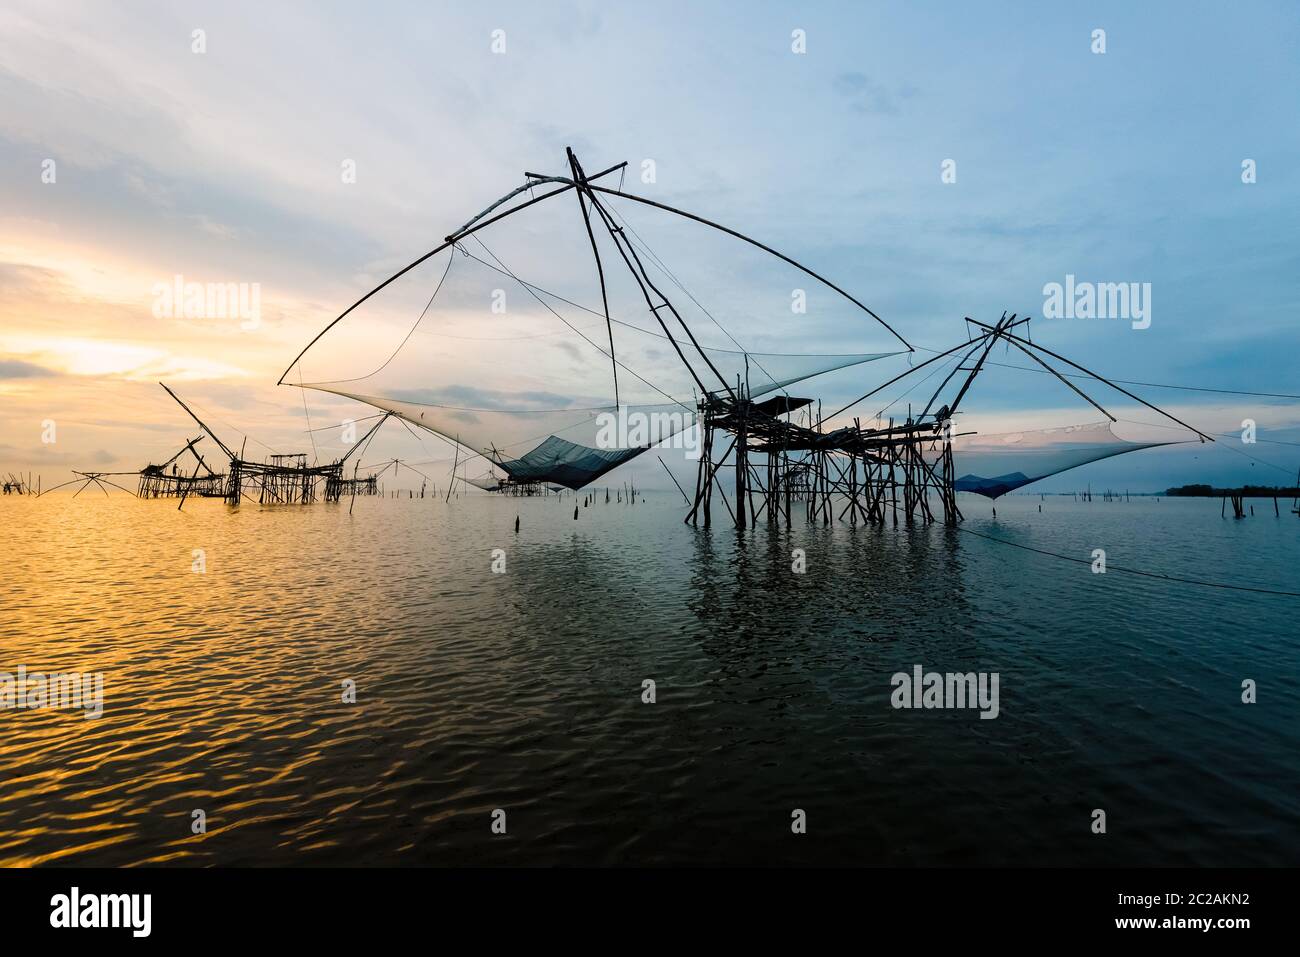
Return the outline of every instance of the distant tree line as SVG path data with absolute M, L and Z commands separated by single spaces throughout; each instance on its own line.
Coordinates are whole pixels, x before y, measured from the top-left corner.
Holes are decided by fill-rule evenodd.
M 1165 493 L 1167 497 L 1219 497 L 1233 495 L 1247 497 L 1276 498 L 1295 498 L 1300 492 L 1296 487 L 1276 487 L 1247 485 L 1241 487 L 1224 489 L 1202 484 L 1192 484 L 1167 489 Z

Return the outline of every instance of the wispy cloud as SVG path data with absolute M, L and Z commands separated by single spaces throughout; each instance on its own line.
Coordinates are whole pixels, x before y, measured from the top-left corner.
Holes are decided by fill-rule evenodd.
M 1293 391 L 1300 262 L 1291 212 L 1300 200 L 1300 179 L 1286 158 L 1300 153 L 1300 126 L 1278 120 L 1300 113 L 1300 65 L 1283 30 L 1289 7 L 1267 3 L 1250 18 L 1140 5 L 1108 13 L 1112 53 L 1092 56 L 1088 32 L 1068 10 L 1047 10 L 1029 21 L 1016 9 L 834 6 L 800 12 L 809 52 L 789 53 L 790 12 L 760 5 L 741 22 L 723 10 L 679 3 L 653 8 L 503 3 L 490 9 L 399 2 L 374 8 L 322 7 L 307 21 L 295 9 L 236 2 L 195 10 L 157 2 L 120 10 L 95 3 L 12 0 L 1 10 L 0 159 L 9 174 L 0 181 L 0 437 L 25 450 L 43 417 L 94 424 L 60 433 L 87 460 L 106 447 L 143 460 L 185 425 L 151 381 L 181 381 L 273 444 L 303 441 L 300 396 L 272 385 L 287 360 L 348 304 L 520 181 L 524 170 L 563 170 L 563 146 L 573 144 L 590 164 L 628 160 L 627 189 L 730 223 L 805 261 L 861 298 L 918 345 L 943 348 L 962 337 L 961 318 L 1041 310 L 1043 284 L 1065 277 L 1153 283 L 1156 310 L 1147 332 L 1071 323 L 1036 326 L 1035 335 L 1088 366 L 1130 379 Z M 788 283 L 683 229 L 655 248 L 673 270 L 715 282 L 692 289 L 747 347 L 770 352 L 874 351 L 875 323 L 827 308 L 810 283 L 812 312 L 793 323 Z M 541 375 L 604 359 L 577 340 L 565 349 L 527 351 L 528 365 L 419 383 L 451 405 L 566 406 Z M 223 323 L 152 316 L 150 288 L 179 274 L 200 282 L 260 283 L 263 321 L 254 333 Z M 539 235 L 512 265 L 532 280 L 592 278 L 591 260 Z M 888 375 L 882 366 L 818 381 L 817 395 L 853 397 Z M 1249 62 L 1196 55 L 1205 34 L 1254 53 Z M 999 414 L 1019 407 L 991 376 L 972 397 Z M 1224 399 L 1216 422 L 1250 414 L 1250 400 Z M 362 335 L 409 328 L 405 312 L 364 327 Z M 1245 156 L 1259 161 L 1259 183 L 1242 185 L 1237 172 Z M 659 371 L 677 360 L 663 347 L 642 360 Z M 490 31 L 506 30 L 509 53 L 491 54 Z M 724 348 L 729 342 L 701 317 L 698 332 Z M 191 52 L 191 30 L 207 30 L 207 53 Z M 940 163 L 955 161 L 956 182 L 940 182 Z M 41 180 L 45 161 L 57 164 L 57 183 Z M 355 162 L 355 183 L 341 180 L 344 161 Z M 119 419 L 108 446 L 105 409 Z M 340 399 L 339 416 L 363 412 Z M 599 298 L 572 282 L 585 304 Z M 510 286 L 512 311 L 526 298 Z M 658 176 L 641 181 L 647 159 Z
M 0 360 L 0 379 L 19 379 L 57 376 L 53 370 L 47 369 L 38 365 L 20 360 Z
M 850 109 L 859 113 L 881 115 L 898 115 L 901 111 L 901 104 L 916 94 L 916 88 L 909 83 L 899 82 L 889 85 L 879 82 L 860 72 L 845 72 L 836 76 L 833 82 L 833 88 L 848 104 Z

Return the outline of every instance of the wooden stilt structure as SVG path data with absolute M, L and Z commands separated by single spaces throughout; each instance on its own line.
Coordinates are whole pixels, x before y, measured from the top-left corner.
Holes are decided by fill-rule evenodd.
M 746 373 L 729 382 L 714 363 L 719 351 L 704 348 L 670 296 L 673 284 L 695 300 L 610 204 L 614 198 L 679 216 L 764 251 L 822 284 L 870 316 L 914 356 L 915 348 L 869 307 L 814 271 L 751 237 L 696 214 L 602 184 L 605 177 L 626 167 L 622 163 L 589 176 L 572 150 L 566 150 L 567 175 L 551 177 L 525 172 L 526 181 L 444 238 L 444 242 L 382 282 L 334 319 L 309 342 L 280 377 L 281 382 L 321 337 L 374 295 L 428 259 L 509 216 L 573 189 L 578 201 L 582 224 L 594 258 L 601 310 L 587 310 L 607 321 L 608 353 L 594 338 L 582 337 L 610 360 L 615 407 L 620 407 L 620 369 L 628 369 L 616 356 L 608 287 L 611 268 L 621 261 L 657 330 L 645 330 L 664 337 L 693 380 L 701 442 L 693 496 L 683 489 L 688 506 L 687 524 L 711 526 L 715 495 L 738 530 L 754 527 L 761 520 L 789 525 L 800 503 L 807 521 L 829 526 L 836 520 L 877 525 L 956 524 L 963 518 L 957 499 L 953 425 L 961 402 L 997 343 L 1019 351 L 1113 421 L 1118 421 L 1071 380 L 1087 377 L 1099 381 L 1197 434 L 1204 442 L 1214 440 L 1107 379 L 1015 333 L 1030 320 L 1004 314 L 993 326 L 967 318 L 968 339 L 946 351 L 910 365 L 909 369 L 826 417 L 810 398 L 793 398 L 781 389 L 801 380 L 768 378 L 766 387 L 750 390 L 750 360 L 758 355 L 742 350 Z M 957 361 L 923 408 L 867 427 L 855 417 L 851 424 L 833 425 L 848 409 L 914 372 L 954 355 Z M 546 478 L 575 489 L 586 484 L 573 462 L 552 454 Z M 626 486 L 614 494 L 619 504 L 635 505 L 636 489 Z M 938 397 L 955 378 L 960 386 L 954 398 L 942 405 Z M 491 461 L 506 471 L 521 459 L 502 460 L 493 447 Z M 502 479 L 495 491 L 514 486 L 521 495 L 529 484 Z M 555 188 L 508 206 L 515 198 L 545 186 Z M 602 255 L 597 238 L 606 236 L 615 255 Z M 585 481 L 593 481 L 609 469 L 590 466 Z M 1074 373 L 1061 372 L 1049 359 L 1066 364 Z M 536 479 L 536 465 L 518 472 Z
M 993 326 L 971 321 L 983 330 L 977 337 L 919 364 L 855 401 L 862 401 L 906 375 L 950 354 L 965 352 L 919 414 L 910 409 L 902 423 L 891 418 L 878 428 L 864 428 L 860 419 L 826 432 L 819 407 L 816 420 L 801 425 L 795 413 L 811 407 L 814 400 L 783 395 L 753 402 L 745 386 L 706 393 L 697 406 L 702 436 L 695 491 L 685 522 L 709 527 L 711 501 L 716 491 L 738 529 L 752 526 L 764 515 L 773 523 L 783 511 L 788 528 L 793 501 L 803 502 L 806 521 L 829 526 L 834 520 L 880 525 L 957 524 L 963 517 L 957 498 L 954 446 L 953 418 L 995 343 L 1005 339 L 1025 352 L 1040 348 L 1010 332 L 1028 320 L 1005 315 Z M 967 373 L 951 403 L 930 411 L 959 370 Z M 718 473 L 732 468 L 731 499 L 725 494 Z M 1070 388 L 1114 421 L 1114 417 L 1069 381 Z M 1035 357 L 1049 372 L 1062 377 L 1051 365 Z M 1083 369 L 1099 382 L 1110 382 Z M 1205 442 L 1213 439 L 1192 429 Z M 1234 512 L 1243 511 L 1234 499 Z M 833 414 L 842 414 L 856 402 Z
M 244 458 L 245 441 L 237 455 L 166 384 L 160 383 L 164 389 L 219 447 L 229 457 L 229 468 L 224 478 L 208 469 L 209 474 L 191 488 L 181 487 L 179 494 L 182 499 L 201 488 L 208 494 L 224 498 L 229 505 L 237 505 L 255 488 L 260 505 L 303 505 L 317 501 L 318 484 L 323 484 L 324 501 L 338 502 L 346 490 L 352 494 L 374 494 L 376 487 L 375 477 L 359 478 L 343 479 L 344 463 L 368 442 L 391 414 L 386 412 L 341 458 L 326 464 L 308 464 L 306 453 L 271 454 L 263 463 Z M 169 488 L 165 473 L 161 475 L 142 473 L 142 488 Z M 165 464 L 169 464 L 186 450 L 193 452 L 197 437 Z M 199 462 L 207 470 L 207 465 L 200 457 Z

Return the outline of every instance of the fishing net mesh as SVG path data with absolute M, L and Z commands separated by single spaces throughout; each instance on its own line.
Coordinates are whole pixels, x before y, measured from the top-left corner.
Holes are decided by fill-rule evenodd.
M 307 352 L 294 375 L 304 386 L 365 402 L 456 443 L 469 461 L 478 458 L 519 480 L 554 482 L 577 489 L 634 456 L 694 425 L 700 394 L 743 388 L 753 397 L 781 391 L 811 376 L 876 360 L 899 350 L 819 354 L 793 350 L 823 326 L 843 326 L 844 303 L 834 294 L 818 298 L 813 314 L 797 311 L 809 279 L 767 254 L 708 236 L 684 251 L 685 265 L 670 267 L 655 254 L 641 227 L 619 226 L 628 244 L 617 244 L 600 222 L 588 233 L 574 191 L 523 210 L 423 262 L 368 299 Z M 628 264 L 644 266 L 647 282 L 639 284 Z M 748 348 L 750 342 L 774 344 L 770 352 Z M 875 343 L 888 339 L 873 328 Z

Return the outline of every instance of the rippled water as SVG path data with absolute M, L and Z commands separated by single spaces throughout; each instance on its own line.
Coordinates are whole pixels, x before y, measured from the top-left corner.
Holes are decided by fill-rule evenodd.
M 92 721 L 73 711 L 0 710 L 0 864 L 481 864 L 694 863 L 1295 865 L 1300 862 L 1300 708 L 1296 643 L 1300 600 L 1180 585 L 1072 564 L 946 529 L 796 528 L 696 531 L 681 524 L 681 499 L 662 492 L 633 507 L 600 501 L 573 519 L 573 499 L 358 499 L 355 505 L 231 510 L 216 501 L 150 502 L 87 495 L 0 500 L 0 671 L 103 671 L 105 713 Z M 1300 591 L 1298 517 L 1256 502 L 1257 518 L 1232 522 L 1209 500 L 1109 503 L 1023 497 L 965 503 L 968 530 L 1086 558 L 1100 546 L 1112 565 Z M 889 676 L 918 664 L 936 671 L 998 671 L 1000 717 L 981 721 L 975 711 L 893 710 Z M 1259 704 L 1240 703 L 1242 679 L 1258 681 Z M 1107 810 L 1108 834 L 1090 833 L 1092 808 Z M 807 574 L 790 572 L 792 548 L 807 550 Z M 808 834 L 791 834 L 793 808 L 807 811 Z M 191 835 L 191 811 L 205 810 L 209 833 Z M 507 572 L 491 574 L 492 548 L 506 549 Z M 507 811 L 507 834 L 490 833 L 493 809 Z M 341 702 L 343 680 L 356 680 L 357 704 Z M 645 678 L 657 682 L 657 703 L 641 703 Z M 193 549 L 205 550 L 206 574 L 192 572 Z

